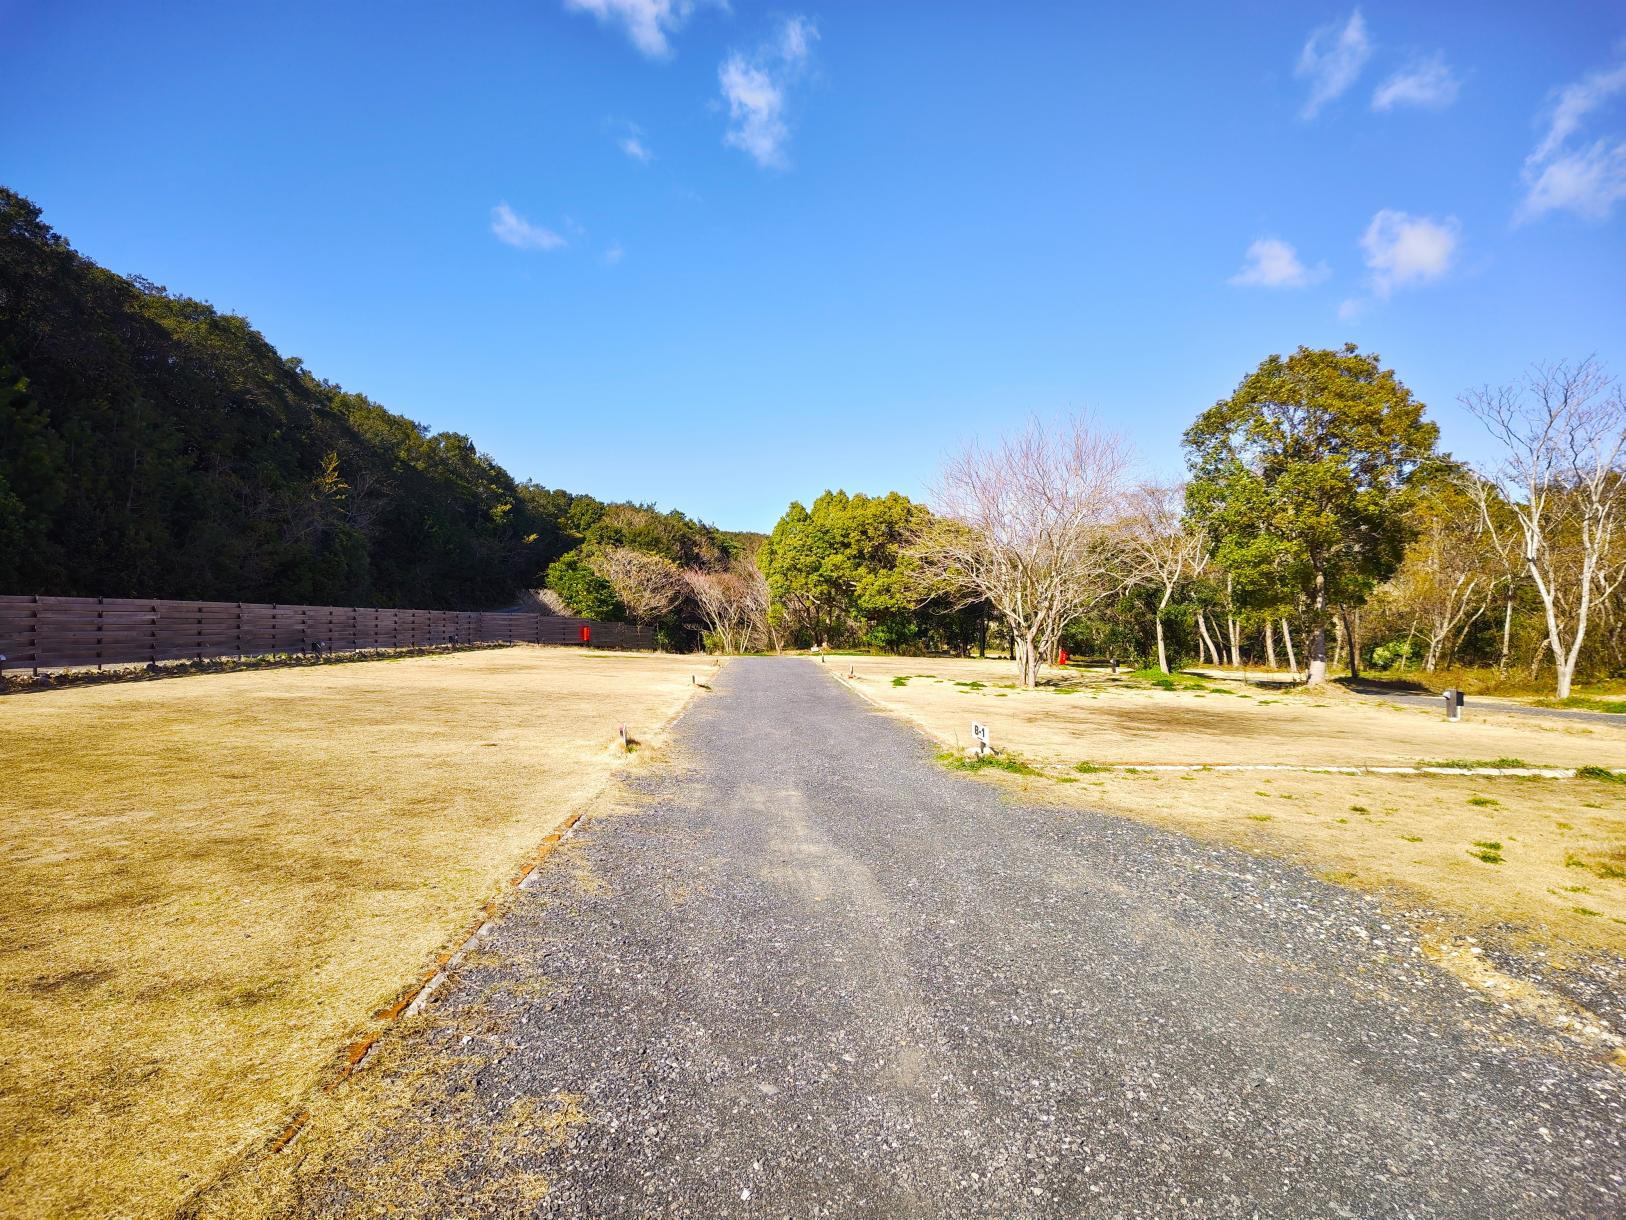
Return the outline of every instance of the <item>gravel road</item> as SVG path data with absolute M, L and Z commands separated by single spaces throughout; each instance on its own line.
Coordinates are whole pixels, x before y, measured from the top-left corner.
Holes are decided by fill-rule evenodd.
M 380 1180 L 418 1173 L 422 1215 L 516 1214 L 495 1188 L 517 1173 L 541 1184 L 524 1209 L 545 1216 L 1619 1216 L 1626 1173 L 1626 1072 L 1551 1041 L 1432 967 L 1371 899 L 1277 864 L 1117 819 L 1016 800 L 937 766 L 926 742 L 802 660 L 744 659 L 729 664 L 675 727 L 676 759 L 634 813 L 588 821 L 434 1002 L 430 1023 L 408 1034 L 426 1054 L 454 1037 L 470 1051 L 425 1078 L 409 1120 L 327 1155 L 300 1197 L 309 1214 L 372 1213 Z M 413 1150 L 435 1126 L 486 1124 L 492 1152 L 443 1175 L 415 1165 Z M 507 1126 L 525 1098 L 555 1107 L 550 1137 L 516 1145 Z

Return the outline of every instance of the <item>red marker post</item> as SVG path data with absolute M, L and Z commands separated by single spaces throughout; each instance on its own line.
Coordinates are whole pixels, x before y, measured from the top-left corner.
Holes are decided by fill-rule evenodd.
M 591 627 L 586 624 L 582 624 L 579 630 L 580 643 L 585 645 L 591 643 Z

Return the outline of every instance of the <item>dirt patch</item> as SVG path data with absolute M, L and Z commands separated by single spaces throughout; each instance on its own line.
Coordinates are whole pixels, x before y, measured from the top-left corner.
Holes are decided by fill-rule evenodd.
M 0 939 L 0 1164 L 8 1214 L 164 1214 L 243 1149 L 262 1147 L 331 1072 L 339 1049 L 480 919 L 481 904 L 508 886 L 557 822 L 604 787 L 619 766 L 647 766 L 656 752 L 610 753 L 618 724 L 650 742 L 692 694 L 693 658 L 517 648 L 358 665 L 197 676 L 187 681 L 70 688 L 1 704 Z

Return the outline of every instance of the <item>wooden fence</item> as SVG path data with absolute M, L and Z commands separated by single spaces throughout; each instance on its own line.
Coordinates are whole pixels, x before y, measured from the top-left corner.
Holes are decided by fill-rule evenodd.
M 81 668 L 311 651 L 336 652 L 482 642 L 582 645 L 616 649 L 648 649 L 654 647 L 653 632 L 645 627 L 523 612 L 476 612 L 136 599 L 0 596 L 0 669 Z

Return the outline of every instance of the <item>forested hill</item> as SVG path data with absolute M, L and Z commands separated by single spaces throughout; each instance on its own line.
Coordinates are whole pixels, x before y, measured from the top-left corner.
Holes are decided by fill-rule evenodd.
M 582 538 L 606 513 L 600 501 L 518 482 L 462 435 L 428 430 L 283 358 L 246 320 L 97 266 L 50 229 L 30 201 L 0 186 L 0 592 L 473 608 L 504 605 Z M 690 530 L 716 537 L 710 529 L 668 513 Z

